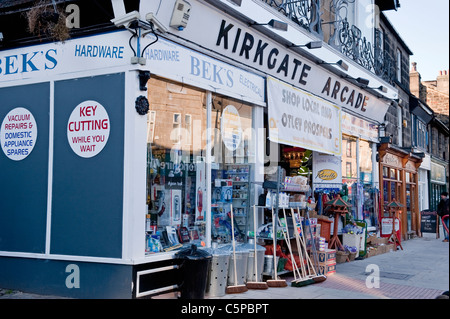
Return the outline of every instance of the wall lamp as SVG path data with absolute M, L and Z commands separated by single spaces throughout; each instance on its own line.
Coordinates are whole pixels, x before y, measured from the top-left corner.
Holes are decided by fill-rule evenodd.
M 375 89 L 379 90 L 384 93 L 387 93 L 388 89 L 387 91 L 387 88 L 381 85 L 382 86 L 376 87 L 369 87 L 367 88 L 374 89 Z
M 241 6 L 242 2 L 242 0 L 228 0 L 238 6 Z
M 289 48 L 298 47 L 307 47 L 309 49 L 317 49 L 322 47 L 322 41 L 312 41 L 308 43 L 303 45 L 297 45 L 291 44 L 293 45 L 288 46 Z
M 340 60 L 334 63 L 332 63 L 322 62 L 317 64 L 321 65 L 325 64 L 332 65 L 336 65 L 338 66 L 345 71 L 348 71 L 349 66 L 342 60 Z
M 268 25 L 274 29 L 277 30 L 283 31 L 287 31 L 288 27 L 288 24 L 284 22 L 273 19 L 272 19 L 267 23 L 250 23 L 249 26 L 262 25 Z

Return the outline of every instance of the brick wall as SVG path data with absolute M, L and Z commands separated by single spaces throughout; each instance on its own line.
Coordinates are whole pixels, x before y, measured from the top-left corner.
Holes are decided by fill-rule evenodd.
M 449 126 L 449 70 L 440 71 L 440 72 L 436 79 L 431 81 L 423 81 L 422 84 L 423 86 L 422 91 L 424 91 L 425 95 L 424 101 L 431 107 L 438 117 L 445 125 Z

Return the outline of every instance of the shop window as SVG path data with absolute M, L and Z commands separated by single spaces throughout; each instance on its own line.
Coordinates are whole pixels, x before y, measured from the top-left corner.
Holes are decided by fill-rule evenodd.
M 383 173 L 383 177 L 385 178 L 389 178 L 389 168 L 384 166 L 383 167 L 382 169 Z
M 232 202 L 235 208 L 236 220 L 240 234 L 238 239 L 242 241 L 247 237 L 247 221 L 246 216 L 250 216 L 250 177 L 254 156 L 252 112 L 252 106 L 236 100 L 217 95 L 212 96 L 212 116 L 211 139 L 212 143 L 211 186 L 212 193 L 209 203 L 206 182 L 206 151 L 207 131 L 206 121 L 207 109 L 206 92 L 184 85 L 152 77 L 148 84 L 149 111 L 147 121 L 147 202 L 148 208 L 146 223 L 146 255 L 188 243 L 194 243 L 200 246 L 206 239 L 206 208 L 211 202 L 212 224 L 212 239 L 229 243 L 231 236 L 229 213 Z M 229 187 L 230 194 L 216 191 L 222 191 L 222 187 Z M 226 194 L 222 198 L 216 194 Z
M 146 253 L 155 253 L 184 242 L 199 242 L 205 240 L 204 199 L 204 192 L 202 188 L 198 191 L 200 179 L 204 183 L 205 170 L 204 160 L 206 143 L 201 134 L 206 131 L 206 111 L 203 107 L 207 96 L 203 91 L 155 78 L 149 80 L 148 89 L 149 109 L 147 122 L 148 126 L 147 130 L 152 138 L 147 138 L 147 200 L 148 210 L 146 222 Z M 195 133 L 196 139 L 190 138 L 189 131 Z

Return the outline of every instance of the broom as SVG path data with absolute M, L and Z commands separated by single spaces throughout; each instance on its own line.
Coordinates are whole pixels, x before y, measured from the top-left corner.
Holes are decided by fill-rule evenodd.
M 266 282 L 258 282 L 257 260 L 257 249 L 256 236 L 257 228 L 256 230 L 257 225 L 256 218 L 257 218 L 256 213 L 256 207 L 255 205 L 253 210 L 254 212 L 254 262 L 255 282 L 247 282 L 246 286 L 247 286 L 248 289 L 268 289 L 268 286 Z
M 274 279 L 267 280 L 267 283 L 268 287 L 287 287 L 287 283 L 286 280 L 280 279 L 278 279 L 277 272 L 276 251 L 276 243 L 275 224 L 273 207 L 272 205 L 272 214 L 273 242 L 273 254 L 274 274 Z
M 301 274 L 295 261 L 294 257 L 290 243 L 289 234 L 286 216 L 284 208 L 283 207 L 283 212 L 286 223 L 285 222 L 285 227 L 286 233 L 282 230 L 283 235 L 287 244 L 290 254 L 293 267 L 294 280 L 292 281 L 291 282 L 291 286 L 296 287 L 301 287 L 306 285 L 307 284 L 305 280 Z M 296 270 L 298 275 L 299 279 L 296 278 Z M 281 223 L 279 223 L 281 228 L 282 227 Z
M 310 264 L 314 274 L 312 277 L 315 282 L 317 283 L 325 281 L 328 278 L 324 275 L 318 275 L 313 264 L 311 260 L 308 255 L 308 259 L 309 263 Z M 313 254 L 315 260 L 318 265 L 318 263 L 317 252 L 315 242 L 315 240 L 312 233 L 311 226 L 310 227 L 309 228 L 312 241 L 312 246 L 311 250 Z M 309 215 L 308 209 L 306 215 L 306 216 L 310 224 L 311 225 Z M 309 266 L 308 264 L 308 268 L 309 270 Z
M 235 249 L 234 225 L 233 213 L 233 209 L 232 204 L 230 205 L 231 209 L 230 215 L 231 217 L 232 239 L 233 254 L 234 274 L 234 286 L 227 286 L 226 291 L 227 294 L 238 293 L 242 293 L 248 291 L 248 289 L 246 285 L 238 285 L 237 276 L 236 256 Z
M 313 283 L 315 282 L 306 275 L 306 270 L 303 263 L 303 257 L 302 253 L 301 248 L 298 243 L 298 237 L 296 236 L 297 249 L 298 249 L 300 260 L 301 258 L 300 266 L 302 270 L 303 276 L 298 272 L 300 278 L 291 282 L 291 286 L 296 287 L 302 287 Z M 283 207 L 283 211 L 284 217 L 286 221 L 286 230 L 289 238 L 289 234 L 285 210 Z M 296 235 L 298 234 L 297 229 L 295 223 L 295 217 L 293 214 L 292 216 L 294 227 L 294 231 Z M 288 247 L 291 252 L 291 256 L 293 255 L 290 247 L 290 243 L 288 240 Z M 292 207 L 291 210 L 292 212 Z

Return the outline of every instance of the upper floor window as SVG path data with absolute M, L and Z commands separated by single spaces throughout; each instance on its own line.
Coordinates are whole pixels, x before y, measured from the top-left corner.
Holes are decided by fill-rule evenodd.
M 423 149 L 426 150 L 428 145 L 428 138 L 427 125 L 418 118 L 414 117 L 415 126 L 414 135 L 415 146 Z
M 397 79 L 401 84 L 402 64 L 402 53 L 400 49 L 397 49 L 397 60 L 396 58 L 397 64 Z

